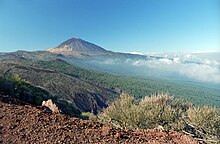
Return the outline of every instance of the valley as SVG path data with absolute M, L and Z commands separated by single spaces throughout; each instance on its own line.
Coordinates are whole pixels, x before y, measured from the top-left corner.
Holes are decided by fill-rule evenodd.
M 136 143 L 140 136 L 143 141 L 151 141 L 151 137 L 147 136 L 147 140 L 142 138 L 146 132 L 142 133 L 137 137 L 133 135 L 133 132 L 124 131 L 124 127 L 131 130 L 136 129 L 143 129 L 149 131 L 149 135 L 158 135 L 166 129 L 168 133 L 174 133 L 178 138 L 172 140 L 180 143 L 184 143 L 189 141 L 197 143 L 197 138 L 201 138 L 200 141 L 218 141 L 219 136 L 218 131 L 220 92 L 218 81 L 218 72 L 211 77 L 210 82 L 202 82 L 185 76 L 181 76 L 177 73 L 170 71 L 168 73 L 164 67 L 172 65 L 185 66 L 185 63 L 193 66 L 205 66 L 211 70 L 217 67 L 219 63 L 215 61 L 209 65 L 204 64 L 193 61 L 189 62 L 183 59 L 179 63 L 175 58 L 157 55 L 140 55 L 108 51 L 98 46 L 80 39 L 73 38 L 64 42 L 57 47 L 44 51 L 35 51 L 31 52 L 23 51 L 19 51 L 8 53 L 0 53 L 0 96 L 2 102 L 1 106 L 4 112 L 16 113 L 25 108 L 27 112 L 24 116 L 24 121 L 29 121 L 29 116 L 36 117 L 34 112 L 43 113 L 34 108 L 43 109 L 44 117 L 47 117 L 53 121 L 58 121 L 59 128 L 63 121 L 70 121 L 72 125 L 68 124 L 64 126 L 76 128 L 77 133 L 70 133 L 72 137 L 71 139 L 66 138 L 63 142 L 78 141 L 86 142 L 91 141 L 106 141 L 115 143 L 121 141 Z M 17 134 L 19 141 L 31 141 L 36 140 L 40 133 L 33 129 L 28 129 L 24 129 L 36 134 L 31 137 L 29 136 L 22 138 Z M 51 117 L 50 112 L 53 111 L 49 103 L 46 109 L 41 102 L 49 100 L 57 107 L 58 114 Z M 93 126 L 99 128 L 99 133 L 105 133 L 105 126 L 112 129 L 106 133 L 111 137 L 105 135 L 100 137 L 96 135 Z M 206 122 L 210 127 L 200 134 L 199 130 L 205 128 L 204 125 L 200 125 L 199 119 Z M 4 132 L 8 134 L 7 138 L 13 137 L 13 130 L 3 126 Z M 59 138 L 66 137 L 67 132 L 62 133 L 56 132 L 58 139 L 53 139 L 60 142 Z M 167 138 L 157 137 L 162 142 L 171 141 L 171 135 L 168 134 Z M 56 128 L 52 128 L 48 127 L 43 129 L 44 132 L 53 130 L 60 131 Z M 36 123 L 39 126 L 48 124 L 39 119 Z M 97 137 L 93 139 L 82 136 L 85 134 Z M 163 129 L 161 132 L 156 129 L 157 125 Z M 86 129 L 78 129 L 82 123 Z M 196 139 L 192 139 L 188 137 L 189 133 Z M 20 123 L 18 129 L 25 126 Z M 91 133 L 86 133 L 87 129 L 91 129 Z M 193 116 L 200 117 L 197 121 Z M 10 118 L 15 119 L 13 113 Z M 17 109 L 12 111 L 11 106 Z M 8 123 L 13 126 L 13 121 Z M 48 132 L 47 137 L 52 137 Z M 3 139 L 4 143 L 9 140 Z M 27 105 L 20 107 L 16 105 Z M 92 120 L 86 124 L 88 119 Z M 26 109 L 28 104 L 30 109 Z M 2 118 L 6 118 L 3 113 Z M 183 114 L 188 116 L 183 118 Z M 147 68 L 145 64 L 150 65 Z M 191 115 L 190 111 L 195 113 Z M 213 131 L 208 131 L 213 128 Z M 185 131 L 187 135 L 183 134 Z
M 129 0 L 113 0 L 109 1 L 95 0 L 0 0 L 0 144 L 48 144 L 52 143 L 79 144 L 202 144 L 220 144 L 220 41 L 219 0 L 181 0 L 177 1 L 171 0 L 143 0 L 139 1 Z
M 185 77 L 180 77 L 177 73 L 162 71 L 151 67 L 156 67 L 160 68 L 162 64 L 161 62 L 176 62 L 177 56 L 170 55 L 166 56 L 160 55 L 142 55 L 123 53 L 108 51 L 101 47 L 86 41 L 79 38 L 72 38 L 53 48 L 51 48 L 45 51 L 33 51 L 35 52 L 20 51 L 9 53 L 0 53 L 1 66 L 0 69 L 1 75 L 5 75 L 6 70 L 8 74 L 17 74 L 32 84 L 46 89 L 51 93 L 66 101 L 73 102 L 75 103 L 75 107 L 81 112 L 92 111 L 96 113 L 103 108 L 104 108 L 113 100 L 118 97 L 121 92 L 127 93 L 138 99 L 158 93 L 167 93 L 174 96 L 191 102 L 196 105 L 207 105 L 219 107 L 220 97 L 220 89 L 218 88 L 219 84 L 206 82 L 201 82 Z M 182 59 L 177 59 L 184 63 L 188 62 L 185 55 L 177 55 Z M 197 67 L 199 67 L 196 63 L 195 58 L 190 61 Z M 92 101 L 83 99 L 84 95 L 90 97 Z M 152 65 L 147 68 L 142 63 L 144 62 Z M 84 101 L 85 102 L 87 106 L 83 106 Z M 130 63 L 136 63 L 136 66 Z M 164 66 L 170 66 L 164 63 Z M 212 78 L 218 77 L 218 74 Z M 213 63 L 217 64 L 214 60 Z M 181 62 L 180 64 L 184 66 Z

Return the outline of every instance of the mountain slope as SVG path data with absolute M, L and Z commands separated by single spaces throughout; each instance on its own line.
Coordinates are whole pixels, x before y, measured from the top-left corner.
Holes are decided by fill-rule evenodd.
M 219 107 L 220 98 L 219 94 L 220 90 L 216 89 L 207 88 L 191 84 L 187 84 L 154 78 L 140 78 L 130 77 L 118 75 L 112 75 L 108 73 L 104 73 L 91 70 L 87 70 L 67 63 L 60 59 L 49 61 L 44 61 L 24 60 L 26 59 L 18 60 L 19 59 L 2 62 L 0 62 L 0 73 L 4 73 L 11 68 L 13 69 L 9 73 L 16 73 L 20 74 L 29 81 L 33 81 L 33 84 L 36 84 L 46 88 L 51 91 L 56 95 L 63 97 L 68 100 L 72 98 L 70 93 L 76 93 L 77 88 L 79 94 L 82 89 L 84 93 L 86 89 L 90 89 L 90 92 L 93 92 L 95 87 L 99 87 L 108 90 L 112 91 L 114 93 L 109 93 L 106 91 L 94 90 L 97 92 L 102 93 L 109 102 L 116 97 L 115 93 L 125 92 L 133 96 L 137 99 L 157 93 L 166 92 L 177 97 L 179 97 L 192 102 L 198 105 L 210 105 L 214 106 Z M 23 70 L 19 69 L 18 65 L 25 67 L 30 70 Z M 37 71 L 41 70 L 46 72 L 34 72 L 33 68 Z M 8 65 L 12 63 L 16 64 L 17 68 L 14 68 L 14 65 Z M 52 71 L 51 75 L 45 71 Z M 86 110 L 91 111 L 91 107 Z M 59 88 L 59 92 L 55 91 Z M 83 102 L 87 103 L 87 100 L 83 101 Z M 91 84 L 93 88 L 91 90 Z M 78 97 L 84 97 L 83 95 Z
M 62 43 L 55 48 L 52 48 L 45 50 L 50 52 L 57 53 L 67 55 L 76 55 L 74 56 L 81 55 L 95 55 L 104 54 L 108 53 L 108 51 L 99 46 L 96 45 L 83 40 L 79 38 L 72 38 Z
M 219 93 L 220 89 L 218 84 L 202 83 L 195 81 L 184 76 L 179 75 L 179 66 L 186 66 L 185 62 L 177 64 L 177 73 L 172 71 L 173 67 L 170 63 L 174 63 L 175 59 L 172 57 L 164 57 L 160 55 L 146 55 L 148 56 L 141 55 L 113 52 L 109 52 L 98 46 L 77 38 L 69 39 L 52 50 L 61 50 L 61 52 L 38 51 L 32 52 L 20 51 L 9 53 L 0 53 L 0 61 L 8 61 L 25 64 L 26 63 L 32 67 L 35 63 L 39 68 L 55 70 L 65 75 L 75 78 L 79 77 L 85 80 L 92 85 L 93 83 L 97 86 L 104 87 L 111 90 L 124 91 L 138 98 L 158 92 L 168 92 L 169 94 L 173 94 L 177 97 L 183 98 L 196 104 L 204 104 L 213 105 L 219 107 L 220 97 Z M 192 66 L 199 67 L 200 65 L 194 63 L 190 63 L 191 67 L 187 68 L 187 66 L 184 70 L 191 72 Z M 100 71 L 118 75 L 117 76 L 105 74 L 97 74 L 96 71 Z M 78 69 L 80 68 L 88 69 L 86 70 Z M 89 54 L 86 52 L 90 51 Z M 130 77 L 123 77 L 128 76 Z
M 30 105 L 22 105 L 13 99 L 6 99 L 8 97 L 0 94 L 0 106 L 1 110 L 0 117 L 0 143 L 65 143 L 128 143 L 174 143 L 183 144 L 188 143 L 195 144 L 199 143 L 191 137 L 178 132 L 172 131 L 160 131 L 156 129 L 148 130 L 127 130 L 114 128 L 103 124 L 87 120 L 82 120 L 75 118 L 71 118 L 65 115 L 56 114 L 48 113 L 42 110 L 41 107 L 36 108 Z
M 192 102 L 195 104 L 201 105 L 205 104 L 206 105 L 211 105 L 219 107 L 220 97 L 219 92 L 220 94 L 220 89 L 215 89 L 207 88 L 191 84 L 180 83 L 167 80 L 160 79 L 154 78 L 142 78 L 130 77 L 118 75 L 112 75 L 108 73 L 98 72 L 96 71 L 83 69 L 74 65 L 69 64 L 64 61 L 39 61 L 32 64 L 37 67 L 50 69 L 72 76 L 76 76 L 81 78 L 95 85 L 99 85 L 106 88 L 114 90 L 119 92 L 122 91 L 127 93 L 133 96 L 137 99 L 157 93 L 167 92 L 168 93 L 175 96 L 175 97 L 179 97 Z
M 14 62 L 0 62 L 0 75 L 11 75 L 18 74 L 23 79 L 29 83 L 35 86 L 43 88 L 51 93 L 55 97 L 60 101 L 63 101 L 64 105 L 67 105 L 67 107 L 60 105 L 62 111 L 63 111 L 67 114 L 72 115 L 76 115 L 81 113 L 81 112 L 85 112 L 89 111 L 95 113 L 95 114 L 102 109 L 107 107 L 108 103 L 118 94 L 115 91 L 96 85 L 90 83 L 76 76 L 69 76 L 63 73 L 60 73 L 53 70 L 45 69 L 32 66 L 34 62 L 23 60 L 18 63 Z M 72 109 L 75 109 L 79 111 L 77 114 L 72 113 Z

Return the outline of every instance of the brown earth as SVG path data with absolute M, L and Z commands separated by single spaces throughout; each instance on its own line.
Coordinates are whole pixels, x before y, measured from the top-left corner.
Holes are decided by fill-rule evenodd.
M 150 143 L 157 144 L 162 143 L 191 144 L 196 144 L 197 142 L 192 138 L 184 134 L 173 131 L 161 131 L 156 129 L 146 130 L 129 130 L 119 129 L 96 122 L 74 118 L 65 115 L 49 113 L 41 107 L 35 107 L 28 105 L 22 104 L 17 100 L 0 94 L 0 143 L 65 143 Z

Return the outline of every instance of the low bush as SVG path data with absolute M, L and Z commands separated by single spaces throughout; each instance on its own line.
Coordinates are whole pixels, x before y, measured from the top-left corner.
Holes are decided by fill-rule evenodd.
M 201 135 L 204 137 L 215 136 L 219 138 L 220 138 L 220 113 L 219 109 L 211 107 L 205 106 L 201 107 L 193 107 L 188 110 L 188 123 L 189 123 L 199 131 L 200 135 Z
M 162 125 L 164 129 L 174 129 L 176 130 L 183 129 L 183 122 L 181 119 L 183 114 L 188 110 L 189 106 L 189 104 L 180 99 L 176 99 L 173 97 L 166 94 L 161 94 L 157 96 L 155 95 L 150 97 L 146 97 L 139 101 L 140 102 L 135 101 L 133 97 L 123 94 L 122 96 L 106 109 L 101 113 L 98 116 L 98 117 L 100 121 L 105 123 L 109 123 L 118 127 L 125 127 L 129 129 L 134 129 L 132 128 L 141 129 L 145 129 L 154 128 L 160 125 L 161 127 Z
M 97 121 L 97 119 L 96 115 L 92 114 L 94 113 L 88 112 L 82 112 L 84 113 L 80 113 L 82 114 L 78 117 L 84 120 L 88 120 L 91 119 L 89 120 Z
M 0 76 L 0 92 L 5 94 L 10 95 L 14 93 L 15 87 L 15 83 L 11 80 L 5 77 Z
M 172 96 L 162 93 L 162 94 L 150 96 L 137 101 L 132 97 L 126 94 L 122 94 L 119 99 L 114 102 L 96 117 L 99 122 L 111 125 L 116 127 L 130 129 L 149 129 L 161 127 L 166 130 L 172 130 L 183 131 L 206 142 L 214 140 L 214 142 L 218 142 L 220 131 L 220 114 L 219 109 L 206 106 L 200 107 L 193 107 L 192 104 L 185 101 L 181 99 L 177 99 Z M 89 117 L 89 115 L 86 116 Z

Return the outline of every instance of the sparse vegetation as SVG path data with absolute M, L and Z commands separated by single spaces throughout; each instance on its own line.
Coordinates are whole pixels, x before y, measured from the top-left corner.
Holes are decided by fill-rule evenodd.
M 105 123 L 110 123 L 118 127 L 125 127 L 131 129 L 145 129 L 154 128 L 158 126 L 162 126 L 165 129 L 174 129 L 176 130 L 183 129 L 183 122 L 181 119 L 183 114 L 186 112 L 190 105 L 182 100 L 176 99 L 173 97 L 166 94 L 161 94 L 158 96 L 154 95 L 150 97 L 146 97 L 142 99 L 138 102 L 133 97 L 126 95 L 128 94 L 123 94 L 120 98 L 113 103 L 106 109 L 103 112 L 98 115 L 99 120 Z
M 198 131 L 198 135 L 200 135 L 200 137 L 207 137 L 209 138 L 215 136 L 219 138 L 220 138 L 220 110 L 216 108 L 205 106 L 201 107 L 192 107 L 187 111 L 188 117 L 188 123 L 189 123 Z
M 191 103 L 186 102 L 180 99 L 177 99 L 167 94 L 161 94 L 143 98 L 139 101 L 135 101 L 135 99 L 127 94 L 123 94 L 119 99 L 114 102 L 107 108 L 97 116 L 97 120 L 103 123 L 111 125 L 122 128 L 133 129 L 150 129 L 159 127 L 166 130 L 172 130 L 183 131 L 195 137 L 199 138 L 204 141 L 210 141 L 214 139 L 214 143 L 220 138 L 219 134 L 220 120 L 219 109 L 205 106 L 201 107 L 193 107 Z M 86 115 L 89 116 L 89 114 Z
M 8 72 L 7 63 L 3 64 L 0 68 L 0 73 L 5 76 L 0 76 L 0 92 L 8 95 L 12 95 L 26 102 L 36 105 L 40 105 L 43 100 L 47 100 L 51 98 L 62 111 L 66 114 L 79 117 L 83 119 L 90 119 L 115 126 L 116 127 L 131 129 L 149 129 L 157 127 L 167 130 L 172 130 L 183 131 L 203 140 L 219 139 L 220 128 L 220 119 L 219 108 L 215 108 L 208 106 L 201 106 L 202 104 L 214 105 L 218 107 L 219 97 L 218 90 L 212 89 L 208 89 L 195 86 L 190 86 L 172 83 L 165 81 L 154 79 L 141 79 L 129 77 L 125 77 L 90 71 L 73 66 L 61 61 L 41 61 L 33 62 L 25 61 L 25 63 L 13 64 L 16 65 L 12 72 Z M 84 108 L 88 110 L 94 112 L 93 107 L 83 107 L 87 101 L 89 106 L 93 103 L 91 98 L 96 97 L 94 101 L 101 105 L 106 104 L 100 102 L 115 99 L 117 94 L 114 92 L 120 93 L 121 91 L 125 91 L 129 94 L 122 94 L 120 98 L 111 104 L 111 105 L 96 116 L 92 113 L 86 112 L 80 111 L 76 106 Z M 99 95 L 93 95 L 96 93 L 91 93 L 90 98 L 85 97 L 85 94 L 80 94 L 83 90 L 103 93 L 107 97 L 102 97 Z M 199 107 L 185 101 L 186 100 L 194 102 L 200 105 Z M 72 100 L 73 94 L 78 98 L 74 101 Z M 171 94 L 159 93 L 162 91 L 168 92 Z M 152 95 L 149 97 L 143 97 L 143 95 Z M 171 96 L 175 93 L 175 97 Z M 27 79 L 28 81 L 24 80 L 23 78 Z M 35 85 L 40 85 L 40 87 Z
M 97 116 L 90 112 L 82 112 L 80 116 L 79 117 L 84 120 L 88 120 L 89 119 L 94 121 L 98 121 L 98 120 Z

